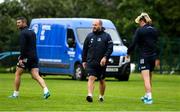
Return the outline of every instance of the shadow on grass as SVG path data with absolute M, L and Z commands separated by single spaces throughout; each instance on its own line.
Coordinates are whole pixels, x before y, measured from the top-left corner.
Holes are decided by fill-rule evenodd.
M 59 76 L 53 75 L 55 76 L 44 76 L 42 77 L 46 80 L 65 80 L 74 81 L 78 81 L 87 82 L 88 80 L 88 78 L 87 78 L 84 80 L 73 80 L 72 77 L 68 76 L 61 76 L 57 75 Z M 140 81 L 140 79 L 138 80 L 133 80 L 129 79 L 129 81 L 119 81 L 118 79 L 114 78 L 108 78 L 110 77 L 106 78 L 106 82 L 124 82 L 122 83 L 129 82 L 136 82 Z M 97 79 L 96 81 L 98 81 Z
M 71 77 L 67 78 L 69 77 L 64 78 L 66 77 L 42 77 L 46 80 L 69 80 L 72 81 L 70 80 L 74 81 L 73 80 Z

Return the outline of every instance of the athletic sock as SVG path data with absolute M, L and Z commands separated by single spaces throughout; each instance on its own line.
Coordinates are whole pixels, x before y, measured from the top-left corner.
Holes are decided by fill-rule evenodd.
M 99 94 L 99 98 L 103 98 L 104 100 L 104 96 L 100 95 Z
M 45 87 L 44 90 L 44 94 L 48 93 L 49 91 L 47 87 Z
M 146 95 L 148 99 L 152 99 L 152 94 L 153 93 L 149 92 L 147 93 L 146 94 Z
M 13 96 L 19 96 L 19 91 L 14 91 L 13 94 Z
M 87 95 L 92 97 L 93 96 L 92 93 L 87 93 L 89 94 Z

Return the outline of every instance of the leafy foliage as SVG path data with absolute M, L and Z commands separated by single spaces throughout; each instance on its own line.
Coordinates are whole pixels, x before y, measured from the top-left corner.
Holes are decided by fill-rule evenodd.
M 180 37 L 180 0 L 170 0 L 172 1 L 166 0 L 22 0 L 19 3 L 18 0 L 7 0 L 0 4 L 0 33 L 1 31 L 0 38 L 0 52 L 7 50 L 16 50 L 18 46 L 18 34 L 16 26 L 16 18 L 19 16 L 25 16 L 30 20 L 34 18 L 63 18 L 76 17 L 99 18 L 104 18 L 112 20 L 115 24 L 122 38 L 126 38 L 129 42 L 137 27 L 137 24 L 135 24 L 134 19 L 142 12 L 147 12 L 153 20 L 153 25 L 157 27 L 160 32 L 161 37 L 166 37 L 160 40 L 170 40 L 175 38 Z M 167 46 L 162 50 L 166 50 L 163 52 L 167 52 L 172 49 L 173 46 L 174 45 L 166 45 L 167 41 L 162 44 Z M 178 48 L 173 48 L 176 51 L 179 51 Z M 167 59 L 167 57 L 164 58 Z

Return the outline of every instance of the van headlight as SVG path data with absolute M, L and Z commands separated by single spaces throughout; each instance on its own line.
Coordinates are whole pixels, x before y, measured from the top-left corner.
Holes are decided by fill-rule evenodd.
M 109 60 L 109 63 L 113 64 L 114 62 L 113 58 L 109 58 L 108 62 Z

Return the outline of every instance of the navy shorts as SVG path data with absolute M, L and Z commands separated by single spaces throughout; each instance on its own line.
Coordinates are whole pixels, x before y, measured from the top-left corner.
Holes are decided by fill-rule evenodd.
M 151 73 L 154 69 L 155 65 L 155 61 L 157 58 L 157 56 L 155 55 L 151 55 L 153 56 L 148 56 L 140 57 L 139 64 L 139 69 L 140 71 L 145 70 L 150 70 Z
M 97 77 L 98 80 L 101 80 L 105 79 L 106 66 L 103 66 L 103 67 L 99 65 L 91 66 L 93 65 L 88 65 L 87 68 L 87 72 L 88 76 L 93 76 Z
M 25 69 L 28 69 L 29 71 L 33 68 L 38 68 L 38 58 L 33 58 L 27 59 L 27 58 L 23 60 L 23 64 L 25 65 L 20 65 L 18 61 L 17 66 L 17 67 Z

